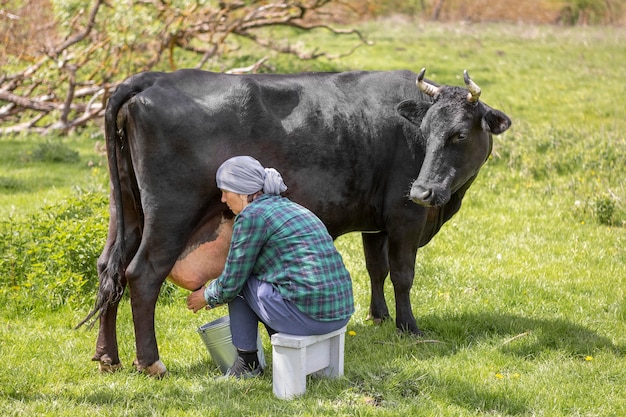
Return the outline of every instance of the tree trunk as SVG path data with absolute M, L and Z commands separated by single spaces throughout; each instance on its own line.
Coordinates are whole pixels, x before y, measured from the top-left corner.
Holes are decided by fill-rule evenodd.
M 431 16 L 431 20 L 435 21 L 439 20 L 441 10 L 443 6 L 444 0 L 438 0 L 438 1 L 435 7 Z

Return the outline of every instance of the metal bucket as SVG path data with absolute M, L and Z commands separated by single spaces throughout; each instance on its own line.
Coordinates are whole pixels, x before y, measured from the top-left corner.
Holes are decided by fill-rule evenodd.
M 237 357 L 237 351 L 232 342 L 232 336 L 230 330 L 230 321 L 229 316 L 225 316 L 201 326 L 197 330 L 209 353 L 213 360 L 224 374 L 234 364 Z M 259 364 L 264 368 L 265 366 L 265 360 L 260 333 L 257 336 L 257 344 Z

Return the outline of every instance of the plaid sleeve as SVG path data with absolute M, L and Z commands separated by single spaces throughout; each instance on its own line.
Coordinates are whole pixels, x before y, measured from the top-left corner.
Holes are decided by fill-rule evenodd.
M 224 270 L 221 275 L 206 288 L 204 293 L 205 299 L 210 307 L 229 302 L 241 291 L 252 272 L 259 254 L 266 240 L 266 226 L 263 218 L 253 213 L 242 212 L 237 218 L 233 226 L 233 233 Z

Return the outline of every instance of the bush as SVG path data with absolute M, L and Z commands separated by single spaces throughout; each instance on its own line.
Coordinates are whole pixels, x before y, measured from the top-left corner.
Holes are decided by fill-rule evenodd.
M 85 194 L 59 204 L 47 207 L 35 214 L 22 218 L 10 218 L 0 223 L 0 276 L 4 277 L 0 284 L 0 299 L 13 304 L 17 310 L 30 310 L 36 307 L 55 309 L 67 303 L 78 304 L 93 303 L 97 286 L 96 260 L 101 251 L 106 238 L 108 209 L 107 199 L 104 195 Z
M 58 204 L 46 207 L 40 211 L 23 218 L 11 218 L 0 222 L 0 274 L 3 278 L 0 282 L 0 302 L 11 305 L 16 313 L 41 309 L 46 311 L 55 310 L 67 304 L 83 308 L 92 306 L 95 300 L 98 286 L 97 261 L 106 240 L 108 224 L 108 198 L 101 194 L 85 193 L 75 198 L 70 199 Z M 166 280 L 161 290 L 160 302 L 169 303 L 185 292 Z
M 603 198 L 596 200 L 596 206 L 595 208 L 598 221 L 602 224 L 608 225 L 612 225 L 616 223 L 615 216 L 615 212 L 616 206 L 614 201 L 608 198 Z
M 38 144 L 36 148 L 23 157 L 25 159 L 31 161 L 42 162 L 65 163 L 73 163 L 79 161 L 79 153 L 60 141 L 56 142 L 50 141 L 46 141 L 46 142 Z

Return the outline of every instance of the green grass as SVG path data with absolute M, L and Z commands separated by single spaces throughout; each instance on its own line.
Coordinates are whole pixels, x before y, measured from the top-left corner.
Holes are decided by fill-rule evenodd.
M 342 236 L 337 243 L 354 281 L 356 312 L 348 327 L 356 334 L 346 336 L 345 377 L 337 380 L 309 379 L 305 396 L 293 401 L 279 401 L 272 395 L 271 372 L 253 381 L 217 381 L 218 372 L 194 329 L 225 313 L 225 308 L 193 315 L 185 309 L 185 292 L 168 286 L 157 307 L 157 334 L 161 356 L 171 373 L 163 380 L 154 380 L 132 371 L 134 340 L 128 300 L 121 302 L 118 335 L 124 370 L 101 376 L 90 359 L 95 347 L 96 329 L 72 329 L 91 307 L 89 295 L 59 301 L 50 295 L 63 289 L 45 280 L 62 280 L 61 272 L 78 280 L 97 278 L 72 270 L 62 251 L 80 227 L 91 242 L 88 252 L 70 253 L 75 256 L 97 256 L 97 242 L 104 243 L 105 219 L 97 213 L 106 207 L 103 199 L 88 200 L 88 195 L 106 195 L 106 166 L 90 135 L 63 139 L 63 144 L 80 155 L 76 162 L 54 162 L 28 158 L 46 139 L 31 137 L 0 137 L 0 212 L 4 245 L 0 244 L 0 415 L 117 416 L 295 415 L 526 416 L 626 416 L 626 264 L 625 189 L 626 167 L 626 86 L 623 79 L 625 29 L 584 27 L 570 28 L 512 25 L 439 25 L 385 21 L 367 24 L 362 28 L 376 44 L 338 62 L 284 63 L 289 70 L 428 68 L 427 76 L 438 82 L 462 85 L 461 73 L 466 67 L 483 90 L 484 101 L 512 116 L 513 128 L 495 141 L 493 155 L 466 197 L 462 209 L 418 255 L 412 297 L 414 312 L 425 338 L 398 335 L 392 322 L 377 326 L 366 319 L 370 292 L 359 235 Z M 26 265 L 25 278 L 7 272 L 8 256 L 15 265 Z M 316 34 L 315 42 L 340 48 L 338 41 Z M 393 289 L 387 283 L 387 299 L 393 312 Z M 89 204 L 96 205 L 95 214 L 85 214 Z M 8 237 L 26 248 L 5 244 Z M 271 346 L 264 334 L 266 353 Z M 86 227 L 84 219 L 98 224 Z
M 0 219 L 35 212 L 47 205 L 56 203 L 71 195 L 75 195 L 83 191 L 104 191 L 108 188 L 106 158 L 103 152 L 104 141 L 103 134 L 99 132 L 91 135 L 87 134 L 65 138 L 54 137 L 49 138 L 27 135 L 0 137 Z

